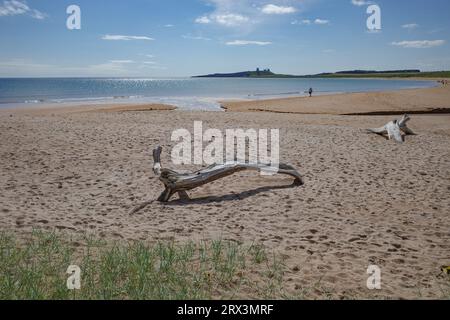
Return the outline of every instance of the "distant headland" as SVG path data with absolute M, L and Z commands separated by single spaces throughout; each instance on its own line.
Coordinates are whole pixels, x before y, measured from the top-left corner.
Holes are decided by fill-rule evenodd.
M 260 70 L 258 67 L 255 71 L 246 71 L 231 73 L 218 73 L 205 75 L 195 76 L 192 78 L 264 78 L 291 77 L 295 77 L 297 76 L 288 75 L 276 74 L 274 73 L 269 69 Z
M 324 73 L 309 75 L 300 75 L 278 74 L 273 72 L 269 69 L 260 69 L 258 68 L 254 71 L 246 71 L 230 73 L 218 73 L 195 76 L 192 78 L 417 78 L 450 78 L 450 71 L 423 72 L 417 69 L 393 70 L 378 71 L 374 70 L 356 70 L 342 71 L 331 73 Z

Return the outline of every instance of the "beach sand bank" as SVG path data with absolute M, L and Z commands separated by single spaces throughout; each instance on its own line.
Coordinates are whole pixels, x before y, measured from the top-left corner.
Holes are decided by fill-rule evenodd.
M 75 104 L 44 104 L 27 108 L 11 108 L 0 109 L 0 113 L 22 114 L 29 115 L 44 115 L 67 114 L 83 112 L 123 112 L 168 111 L 176 110 L 178 108 L 172 105 L 152 103 L 147 104 L 137 103 L 132 103 L 130 104 L 81 104 L 83 105 Z
M 409 125 L 419 135 L 408 137 L 403 145 L 366 133 L 364 128 L 379 127 L 396 117 L 390 116 L 357 116 L 278 114 L 262 112 L 226 112 L 157 111 L 104 112 L 104 105 L 101 110 L 79 110 L 75 109 L 0 111 L 0 229 L 22 236 L 28 235 L 34 228 L 78 234 L 88 232 L 110 240 L 177 241 L 224 239 L 248 244 L 259 243 L 283 256 L 287 270 L 283 278 L 287 295 L 312 299 L 350 298 L 441 298 L 448 294 L 448 281 L 438 276 L 440 266 L 450 264 L 450 115 L 414 115 Z M 186 202 L 176 201 L 166 204 L 153 203 L 135 215 L 128 214 L 136 205 L 158 197 L 164 188 L 152 172 L 152 147 L 163 145 L 162 165 L 175 169 L 192 170 L 195 166 L 177 167 L 170 164 L 171 134 L 174 129 L 185 128 L 192 132 L 194 121 L 203 121 L 204 128 L 280 128 L 281 160 L 294 165 L 304 176 L 305 186 L 292 188 L 289 176 L 263 177 L 255 173 L 242 172 L 189 193 L 193 201 Z M 399 93 L 359 94 L 346 96 L 287 99 L 284 106 L 271 101 L 267 106 L 268 110 L 310 111 L 318 104 L 325 111 L 336 113 L 354 113 L 359 101 L 364 112 L 372 111 L 374 107 L 389 110 L 400 104 L 408 111 L 412 106 L 423 107 L 423 94 L 427 95 L 430 107 L 448 107 L 441 96 L 446 94 L 448 87 L 422 90 L 414 99 L 413 91 Z M 382 271 L 382 290 L 369 291 L 366 286 L 368 265 L 379 265 Z M 236 297 L 249 298 L 252 293 L 238 292 Z M 243 104 L 228 110 L 246 110 Z M 260 106 L 262 102 L 252 102 L 253 107 Z M 299 107 L 297 102 L 311 101 Z M 430 92 L 439 93 L 436 99 Z
M 357 114 L 392 114 L 411 113 L 409 114 L 440 112 L 450 113 L 450 86 L 443 86 L 434 88 L 403 90 L 388 92 L 380 92 L 360 93 L 327 95 L 323 96 L 286 98 L 254 101 L 225 101 L 220 103 L 225 110 L 238 112 L 247 111 L 259 111 L 285 113 L 314 114 L 350 115 Z

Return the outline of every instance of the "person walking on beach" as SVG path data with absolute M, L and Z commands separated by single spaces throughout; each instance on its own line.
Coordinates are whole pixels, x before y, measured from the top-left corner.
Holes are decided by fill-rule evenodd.
M 313 90 L 311 87 L 308 92 L 309 92 L 309 96 L 312 97 L 313 91 Z

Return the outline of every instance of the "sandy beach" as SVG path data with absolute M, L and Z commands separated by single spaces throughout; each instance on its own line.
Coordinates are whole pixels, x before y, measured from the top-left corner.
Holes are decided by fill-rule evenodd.
M 448 280 L 439 275 L 439 267 L 450 264 L 450 114 L 413 115 L 409 126 L 419 135 L 408 137 L 402 145 L 365 132 L 365 128 L 378 127 L 397 117 L 391 115 L 375 116 L 342 116 L 346 114 L 381 112 L 392 113 L 419 112 L 450 107 L 450 87 L 383 93 L 369 93 L 245 102 L 224 102 L 228 112 L 163 111 L 172 107 L 102 106 L 75 108 L 0 111 L 0 228 L 22 236 L 29 234 L 34 228 L 78 234 L 90 232 L 109 240 L 177 241 L 221 239 L 247 243 L 259 243 L 283 256 L 287 271 L 284 275 L 285 290 L 294 297 L 305 288 L 316 288 L 306 294 L 309 299 L 346 298 L 441 298 L 448 293 Z M 173 169 L 191 170 L 193 166 L 181 168 L 170 164 L 171 132 L 182 127 L 192 131 L 194 121 L 203 121 L 204 128 L 280 128 L 281 160 L 295 166 L 304 177 L 305 186 L 293 188 L 289 176 L 262 177 L 255 173 L 240 173 L 191 192 L 189 202 L 176 200 L 167 204 L 153 203 L 134 215 L 128 214 L 136 205 L 157 198 L 163 188 L 152 172 L 151 150 L 158 145 L 163 146 L 162 164 Z M 366 269 L 371 263 L 382 267 L 383 287 L 381 291 L 368 291 Z M 250 112 L 257 109 L 271 112 Z
M 347 115 L 360 114 L 382 115 L 389 114 L 398 114 L 407 113 L 411 114 L 432 113 L 437 113 L 441 112 L 450 113 L 449 105 L 450 99 L 450 86 L 440 86 L 435 88 L 403 90 L 388 92 L 377 92 L 327 95 L 308 97 L 300 97 L 253 101 L 222 101 L 221 106 L 228 111 L 261 111 L 283 113 L 314 114 Z

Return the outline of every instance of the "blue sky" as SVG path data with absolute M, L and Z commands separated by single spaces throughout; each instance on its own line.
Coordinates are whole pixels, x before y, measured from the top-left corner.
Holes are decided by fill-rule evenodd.
M 259 68 L 270 68 L 276 73 L 305 74 L 353 69 L 390 69 L 417 68 L 423 70 L 450 70 L 450 18 L 450 0 L 378 0 L 373 2 L 364 0 L 119 0 L 0 0 L 0 77 L 107 76 L 165 77 L 248 70 Z M 382 28 L 381 32 L 368 32 L 366 7 L 375 3 L 381 7 Z M 68 30 L 66 8 L 73 3 L 81 8 L 81 30 Z

